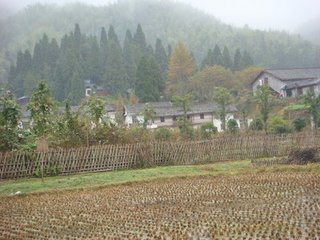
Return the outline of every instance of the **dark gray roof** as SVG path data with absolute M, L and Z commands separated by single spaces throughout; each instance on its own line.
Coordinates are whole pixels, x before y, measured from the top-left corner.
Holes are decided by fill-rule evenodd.
M 286 85 L 285 85 L 283 89 L 293 89 L 297 88 L 302 87 L 312 86 L 320 83 L 320 79 L 309 79 L 305 80 L 293 81 L 291 82 L 290 80 L 290 83 Z
M 263 72 L 269 73 L 278 78 L 285 81 L 312 79 L 316 79 L 320 78 L 320 68 L 296 68 L 292 69 L 267 69 Z
M 128 114 L 138 114 L 142 112 L 146 105 L 148 105 L 152 107 L 154 109 L 167 108 L 171 108 L 173 106 L 171 102 L 153 102 L 149 103 L 140 103 L 132 105 L 126 105 L 125 107 Z
M 179 116 L 183 115 L 183 111 L 182 108 L 174 106 L 171 102 L 164 102 L 160 103 L 147 103 L 151 106 L 152 106 L 155 112 L 156 116 L 160 117 L 171 116 Z M 219 111 L 219 107 L 217 104 L 213 103 L 203 103 L 201 104 L 196 104 L 192 105 L 192 109 L 187 113 L 190 115 L 194 114 L 207 113 L 217 112 Z M 133 105 L 129 106 L 125 106 L 128 115 L 138 115 L 142 114 L 144 107 L 148 104 L 144 103 L 140 103 Z M 227 112 L 236 112 L 237 108 L 233 105 L 229 105 L 228 107 L 227 105 Z

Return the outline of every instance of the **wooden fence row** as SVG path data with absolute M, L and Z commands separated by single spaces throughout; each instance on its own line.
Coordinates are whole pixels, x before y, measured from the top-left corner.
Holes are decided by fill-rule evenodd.
M 171 142 L 164 142 L 142 143 L 122 145 L 111 145 L 93 146 L 85 148 L 63 149 L 51 149 L 46 152 L 14 152 L 0 153 L 0 179 L 10 179 L 34 176 L 64 175 L 82 172 L 113 171 L 113 170 L 166 165 L 174 165 L 193 164 L 226 160 L 235 160 L 285 156 L 294 148 L 319 147 L 320 143 L 320 136 L 319 132 L 307 132 L 303 133 L 284 135 L 236 135 L 228 136 L 224 135 L 218 136 L 211 140 L 205 141 Z

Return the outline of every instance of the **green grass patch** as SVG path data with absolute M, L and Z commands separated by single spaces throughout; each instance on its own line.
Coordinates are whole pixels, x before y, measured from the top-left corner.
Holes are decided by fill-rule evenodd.
M 303 104 L 292 104 L 288 106 L 287 109 L 292 111 L 305 110 L 307 109 L 307 106 Z
M 311 164 L 300 166 L 277 165 L 265 167 L 254 167 L 248 159 L 243 161 L 222 162 L 212 164 L 200 165 L 178 166 L 169 166 L 135 170 L 129 170 L 98 173 L 90 173 L 64 176 L 50 177 L 44 178 L 44 182 L 40 179 L 36 178 L 0 181 L 0 196 L 9 195 L 18 191 L 22 193 L 29 193 L 53 191 L 60 190 L 85 189 L 95 187 L 101 187 L 110 185 L 144 181 L 149 181 L 157 179 L 165 179 L 177 177 L 208 176 L 247 174 L 252 174 L 264 172 L 277 172 L 281 171 L 290 172 L 307 172 L 320 174 L 320 164 Z

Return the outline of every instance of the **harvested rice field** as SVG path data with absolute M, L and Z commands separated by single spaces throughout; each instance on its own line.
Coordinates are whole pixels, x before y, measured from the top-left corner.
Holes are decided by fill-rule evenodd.
M 320 239 L 320 175 L 309 173 L 295 173 L 275 172 L 271 173 L 248 174 L 232 176 L 216 176 L 177 178 L 136 183 L 85 190 L 77 190 L 25 195 L 0 198 L 0 239 Z

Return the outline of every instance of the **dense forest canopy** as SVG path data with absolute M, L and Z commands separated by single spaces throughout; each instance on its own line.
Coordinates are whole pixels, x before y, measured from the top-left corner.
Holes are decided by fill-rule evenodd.
M 315 66 L 319 65 L 319 47 L 305 40 L 298 36 L 276 31 L 269 32 L 250 29 L 246 27 L 242 28 L 236 28 L 221 22 L 213 17 L 182 3 L 169 1 L 123 0 L 104 7 L 90 6 L 78 3 L 64 6 L 44 5 L 36 5 L 30 6 L 23 11 L 0 22 L 0 74 L 2 81 L 7 79 L 10 62 L 15 61 L 17 50 L 27 49 L 33 52 L 34 45 L 45 33 L 51 38 L 61 39 L 67 33 L 73 30 L 75 23 L 79 23 L 82 32 L 93 36 L 99 36 L 101 27 L 107 27 L 112 24 L 119 35 L 119 42 L 123 43 L 127 29 L 133 32 L 139 22 L 143 27 L 149 43 L 154 43 L 158 37 L 163 40 L 163 46 L 172 45 L 179 41 L 184 41 L 200 65 L 209 48 L 213 48 L 217 44 L 221 47 L 225 45 L 229 48 L 229 52 L 233 55 L 237 48 L 250 53 L 255 63 L 264 67 L 280 67 Z

